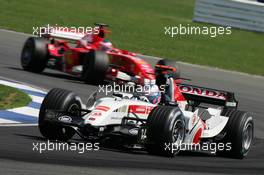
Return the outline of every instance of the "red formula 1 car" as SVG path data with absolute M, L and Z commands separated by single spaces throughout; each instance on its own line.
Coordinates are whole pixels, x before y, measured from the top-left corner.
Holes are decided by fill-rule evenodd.
M 151 65 L 137 56 L 137 54 L 123 50 L 118 49 L 113 47 L 111 43 L 106 39 L 105 35 L 110 32 L 107 29 L 108 25 L 96 23 L 97 28 L 91 33 L 87 34 L 78 33 L 63 29 L 51 29 L 45 32 L 46 34 L 39 37 L 29 37 L 25 43 L 21 56 L 21 63 L 24 70 L 38 73 L 43 71 L 47 67 L 81 77 L 86 83 L 99 84 L 106 80 L 118 81 L 118 78 L 127 80 L 136 79 L 139 84 L 143 83 L 144 79 L 155 79 L 155 72 Z M 73 40 L 73 44 L 69 42 Z

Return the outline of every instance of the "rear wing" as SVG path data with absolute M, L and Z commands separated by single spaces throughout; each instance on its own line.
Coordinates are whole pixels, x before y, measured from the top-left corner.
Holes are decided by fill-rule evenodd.
M 75 29 L 73 29 L 65 27 L 53 27 L 47 26 L 49 27 L 43 27 L 41 28 L 41 32 L 39 33 L 40 37 L 51 38 L 56 38 L 69 40 L 73 41 L 77 41 L 81 39 L 85 36 L 85 33 L 81 32 L 79 32 Z
M 231 92 L 219 90 L 208 88 L 202 87 L 186 84 L 177 84 L 179 89 L 183 95 L 186 99 L 186 100 L 199 102 L 201 103 L 205 103 L 209 104 L 216 105 L 233 108 L 237 108 L 238 104 L 237 100 L 236 100 L 233 92 Z

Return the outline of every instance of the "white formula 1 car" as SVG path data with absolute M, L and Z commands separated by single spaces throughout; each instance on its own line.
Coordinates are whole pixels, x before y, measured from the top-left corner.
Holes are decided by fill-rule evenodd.
M 162 101 L 158 104 L 153 104 L 149 102 L 143 97 L 131 94 L 122 93 L 114 94 L 113 97 L 107 97 L 96 99 L 95 93 L 89 98 L 87 104 L 83 104 L 80 98 L 71 91 L 60 89 L 52 89 L 47 95 L 42 103 L 39 115 L 39 130 L 44 137 L 51 140 L 55 140 L 66 141 L 72 138 L 76 133 L 85 140 L 94 139 L 101 142 L 113 139 L 113 144 L 121 144 L 132 147 L 136 146 L 146 150 L 148 153 L 169 156 L 171 157 L 177 155 L 182 150 L 182 145 L 188 145 L 190 149 L 198 145 L 214 143 L 218 144 L 216 155 L 220 155 L 237 158 L 244 158 L 250 149 L 253 138 L 253 119 L 251 113 L 237 110 L 237 102 L 234 97 L 234 93 L 184 84 L 178 84 L 171 76 L 166 76 L 166 90 L 162 95 Z M 169 69 L 165 67 L 159 67 L 162 69 Z M 117 143 L 117 139 L 112 138 L 119 138 Z

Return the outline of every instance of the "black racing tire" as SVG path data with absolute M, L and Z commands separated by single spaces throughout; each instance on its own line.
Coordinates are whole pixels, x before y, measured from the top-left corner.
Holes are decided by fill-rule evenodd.
M 108 55 L 104 52 L 100 51 L 95 51 L 93 50 L 86 54 L 83 61 L 83 67 L 82 76 L 83 80 L 87 83 L 96 84 L 94 85 L 102 84 L 104 81 L 107 71 L 109 67 L 109 59 Z
M 27 39 L 24 45 L 21 56 L 21 64 L 24 70 L 32 72 L 38 73 L 42 72 L 45 68 L 47 64 L 48 58 L 48 47 L 47 49 L 48 44 L 48 40 L 44 38 L 31 37 Z
M 148 153 L 151 154 L 173 157 L 177 155 L 179 153 L 181 144 L 184 140 L 185 136 L 185 124 L 181 110 L 177 107 L 173 106 L 156 106 L 151 112 L 148 117 L 147 122 L 147 130 L 146 134 L 147 138 L 147 143 L 145 146 Z M 174 150 L 171 149 L 172 148 L 172 144 L 174 144 Z M 174 138 L 177 136 L 174 134 L 178 134 L 178 138 Z M 167 146 L 170 145 L 170 150 Z
M 77 108 L 81 109 L 81 103 L 82 105 L 81 99 L 77 95 L 70 91 L 62 89 L 57 88 L 51 89 L 45 97 L 41 105 L 39 115 L 38 125 L 40 133 L 46 138 L 50 140 L 53 140 L 66 141 L 70 139 L 74 136 L 75 132 L 72 128 L 68 127 L 61 126 L 45 121 L 45 116 L 47 108 L 48 109 L 59 110 L 71 112 L 73 108 Z M 78 113 L 74 115 L 80 115 L 82 114 Z
M 224 129 L 225 137 L 220 141 L 219 142 L 226 144 L 230 144 L 229 149 L 227 150 L 221 150 L 217 152 L 217 155 L 225 157 L 235 158 L 239 159 L 243 159 L 248 153 L 251 147 L 251 145 L 253 141 L 254 133 L 254 129 L 253 114 L 249 112 L 240 111 L 238 110 L 230 109 L 225 111 L 224 116 L 230 117 Z

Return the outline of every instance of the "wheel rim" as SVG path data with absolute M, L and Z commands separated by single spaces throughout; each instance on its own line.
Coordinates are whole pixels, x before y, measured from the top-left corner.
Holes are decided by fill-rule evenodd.
M 75 110 L 80 108 L 78 104 L 74 103 L 73 105 L 72 103 L 68 109 L 68 112 L 77 116 L 80 116 L 80 111 L 77 111 Z
M 180 146 L 181 142 L 182 143 L 184 136 L 184 129 L 182 121 L 178 119 L 174 124 L 173 126 L 172 135 L 172 143 L 177 146 Z
M 67 111 L 71 114 L 78 116 L 80 116 L 80 111 L 76 111 L 75 109 L 79 109 L 80 108 L 78 104 L 74 103 L 75 104 L 71 104 Z M 61 127 L 60 129 L 62 134 L 64 135 L 68 133 L 70 131 L 65 127 Z
M 249 150 L 249 149 L 251 145 L 251 143 L 253 139 L 253 127 L 252 122 L 248 122 L 245 126 L 243 130 L 243 138 L 242 136 L 243 140 L 243 147 L 245 151 Z

